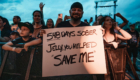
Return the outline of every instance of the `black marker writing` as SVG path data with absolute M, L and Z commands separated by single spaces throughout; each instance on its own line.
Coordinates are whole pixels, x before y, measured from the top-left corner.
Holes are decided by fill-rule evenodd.
M 75 49 L 88 48 L 93 48 L 97 46 L 97 43 L 95 42 L 85 42 L 81 43 L 74 43 L 71 45 L 64 44 L 66 45 L 62 44 L 63 45 L 56 45 L 56 43 L 52 43 L 47 45 L 50 47 L 50 49 L 45 51 L 48 53 L 50 53 L 50 52 L 59 50 L 60 52 L 68 50 Z

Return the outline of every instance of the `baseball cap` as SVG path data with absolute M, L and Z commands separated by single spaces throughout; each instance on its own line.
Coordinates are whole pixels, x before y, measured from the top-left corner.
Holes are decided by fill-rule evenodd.
M 14 35 L 15 34 L 19 36 L 21 36 L 18 34 L 20 33 L 16 31 L 12 31 L 10 34 L 10 35 Z
M 19 22 L 18 25 L 19 28 L 21 29 L 22 26 L 24 26 L 28 28 L 29 28 L 30 32 L 33 33 L 34 31 L 33 25 L 32 24 L 28 22 L 24 22 L 23 24 L 23 22 Z
M 71 9 L 74 8 L 79 8 L 83 10 L 83 7 L 81 3 L 80 2 L 76 2 L 71 5 Z

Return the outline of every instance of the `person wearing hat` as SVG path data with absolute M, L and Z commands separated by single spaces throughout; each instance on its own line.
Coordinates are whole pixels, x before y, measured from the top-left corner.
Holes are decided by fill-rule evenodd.
M 60 22 L 57 26 L 57 28 L 66 27 L 76 27 L 85 26 L 89 26 L 89 25 L 81 21 L 82 16 L 84 12 L 83 11 L 83 7 L 81 3 L 79 2 L 74 2 L 71 6 L 69 11 L 71 19 L 69 20 L 71 21 L 64 21 Z M 24 49 L 27 50 L 28 50 L 28 46 L 36 45 L 41 43 L 42 41 L 42 37 L 45 32 L 45 30 L 41 30 L 40 33 L 40 38 L 39 39 L 35 39 L 35 40 L 25 44 Z
M 130 26 L 130 30 L 127 32 L 133 37 L 131 39 L 127 41 L 128 45 L 127 46 L 128 53 L 131 59 L 131 54 L 133 54 L 133 65 L 136 71 L 137 70 L 139 69 L 136 67 L 136 58 L 138 53 L 139 39 L 139 34 L 135 29 L 135 24 L 131 24 Z
M 2 46 L 2 49 L 10 51 L 15 51 L 16 53 L 20 53 L 21 52 L 23 48 L 10 47 L 13 45 L 20 43 L 26 43 L 31 41 L 35 39 L 33 38 L 31 38 L 31 36 L 33 32 L 34 28 L 33 30 L 33 25 L 28 22 L 23 23 L 19 22 L 21 23 L 18 23 L 20 30 L 21 28 L 19 35 L 20 33 L 20 37 L 15 39 L 14 40 L 7 43 Z
M 84 11 L 83 13 L 83 7 L 81 3 L 80 2 L 76 2 L 72 4 L 69 11 L 71 19 L 69 20 L 71 21 L 64 21 L 60 22 L 57 26 L 57 28 L 66 27 L 76 27 L 85 26 L 89 26 L 89 25 L 81 21 L 81 19 L 83 15 Z M 25 50 L 28 50 L 28 47 L 34 45 L 40 44 L 42 42 L 42 38 L 38 38 L 40 39 L 36 39 L 32 41 L 25 44 L 24 47 Z M 74 77 L 72 76 L 69 77 L 73 77 L 73 80 L 75 76 L 75 80 L 77 78 L 79 80 L 86 80 L 84 79 L 92 80 L 93 78 L 93 76 L 91 75 L 74 75 Z M 41 36 L 46 32 L 43 30 L 41 30 L 40 35 Z
M 18 32 L 16 31 L 12 31 L 10 34 L 10 41 L 11 41 L 19 37 L 20 36 Z
M 58 24 L 57 27 L 57 28 L 62 27 L 74 27 L 85 26 L 89 26 L 89 25 L 81 21 L 81 19 L 83 15 L 83 13 L 84 13 L 82 4 L 80 2 L 76 2 L 72 4 L 69 11 L 71 19 L 69 20 L 71 21 L 64 21 Z

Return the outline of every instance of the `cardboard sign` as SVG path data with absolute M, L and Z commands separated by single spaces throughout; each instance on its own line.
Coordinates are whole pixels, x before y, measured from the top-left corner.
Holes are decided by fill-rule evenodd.
M 46 34 L 43 35 L 43 54 L 42 73 L 42 77 L 55 76 L 69 75 L 82 74 L 106 74 L 106 66 L 104 49 L 102 33 L 101 29 L 100 31 L 101 26 L 85 26 L 83 27 L 64 28 L 45 29 L 46 33 Z

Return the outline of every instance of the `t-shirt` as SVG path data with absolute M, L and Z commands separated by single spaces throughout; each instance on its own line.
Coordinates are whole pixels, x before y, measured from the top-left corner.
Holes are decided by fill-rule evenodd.
M 136 47 L 137 43 L 137 40 L 139 36 L 138 32 L 136 30 L 133 32 L 132 33 L 129 29 L 128 33 L 133 37 L 131 39 L 127 41 L 128 45 L 131 46 Z
M 9 37 L 11 32 L 11 31 L 6 29 L 2 29 L 1 33 L 1 37 Z
M 64 27 L 74 27 L 74 26 L 71 25 L 69 21 L 64 21 L 60 23 L 57 25 L 57 28 Z M 81 23 L 75 27 L 77 27 L 84 26 L 88 26 L 90 25 L 81 21 Z
M 20 38 L 17 38 L 12 41 L 11 41 L 14 45 L 20 43 L 26 43 L 31 41 L 35 39 L 36 38 L 29 38 L 29 40 L 27 41 L 25 41 L 21 38 L 23 37 L 18 37 Z
M 75 80 L 85 80 L 85 79 L 89 80 L 93 80 L 93 76 L 91 75 L 73 75 L 75 76 L 72 75 L 68 77 L 71 77 Z M 57 28 L 66 27 L 73 27 L 75 26 L 73 26 L 68 22 L 70 21 L 64 21 L 60 23 L 57 25 Z M 81 21 L 81 23 L 75 27 L 77 27 L 88 26 L 90 25 Z M 65 76 L 63 76 L 62 79 L 64 79 L 65 79 Z M 67 76 L 66 75 L 66 77 L 67 77 Z M 64 77 L 64 78 L 63 78 L 63 77 Z

